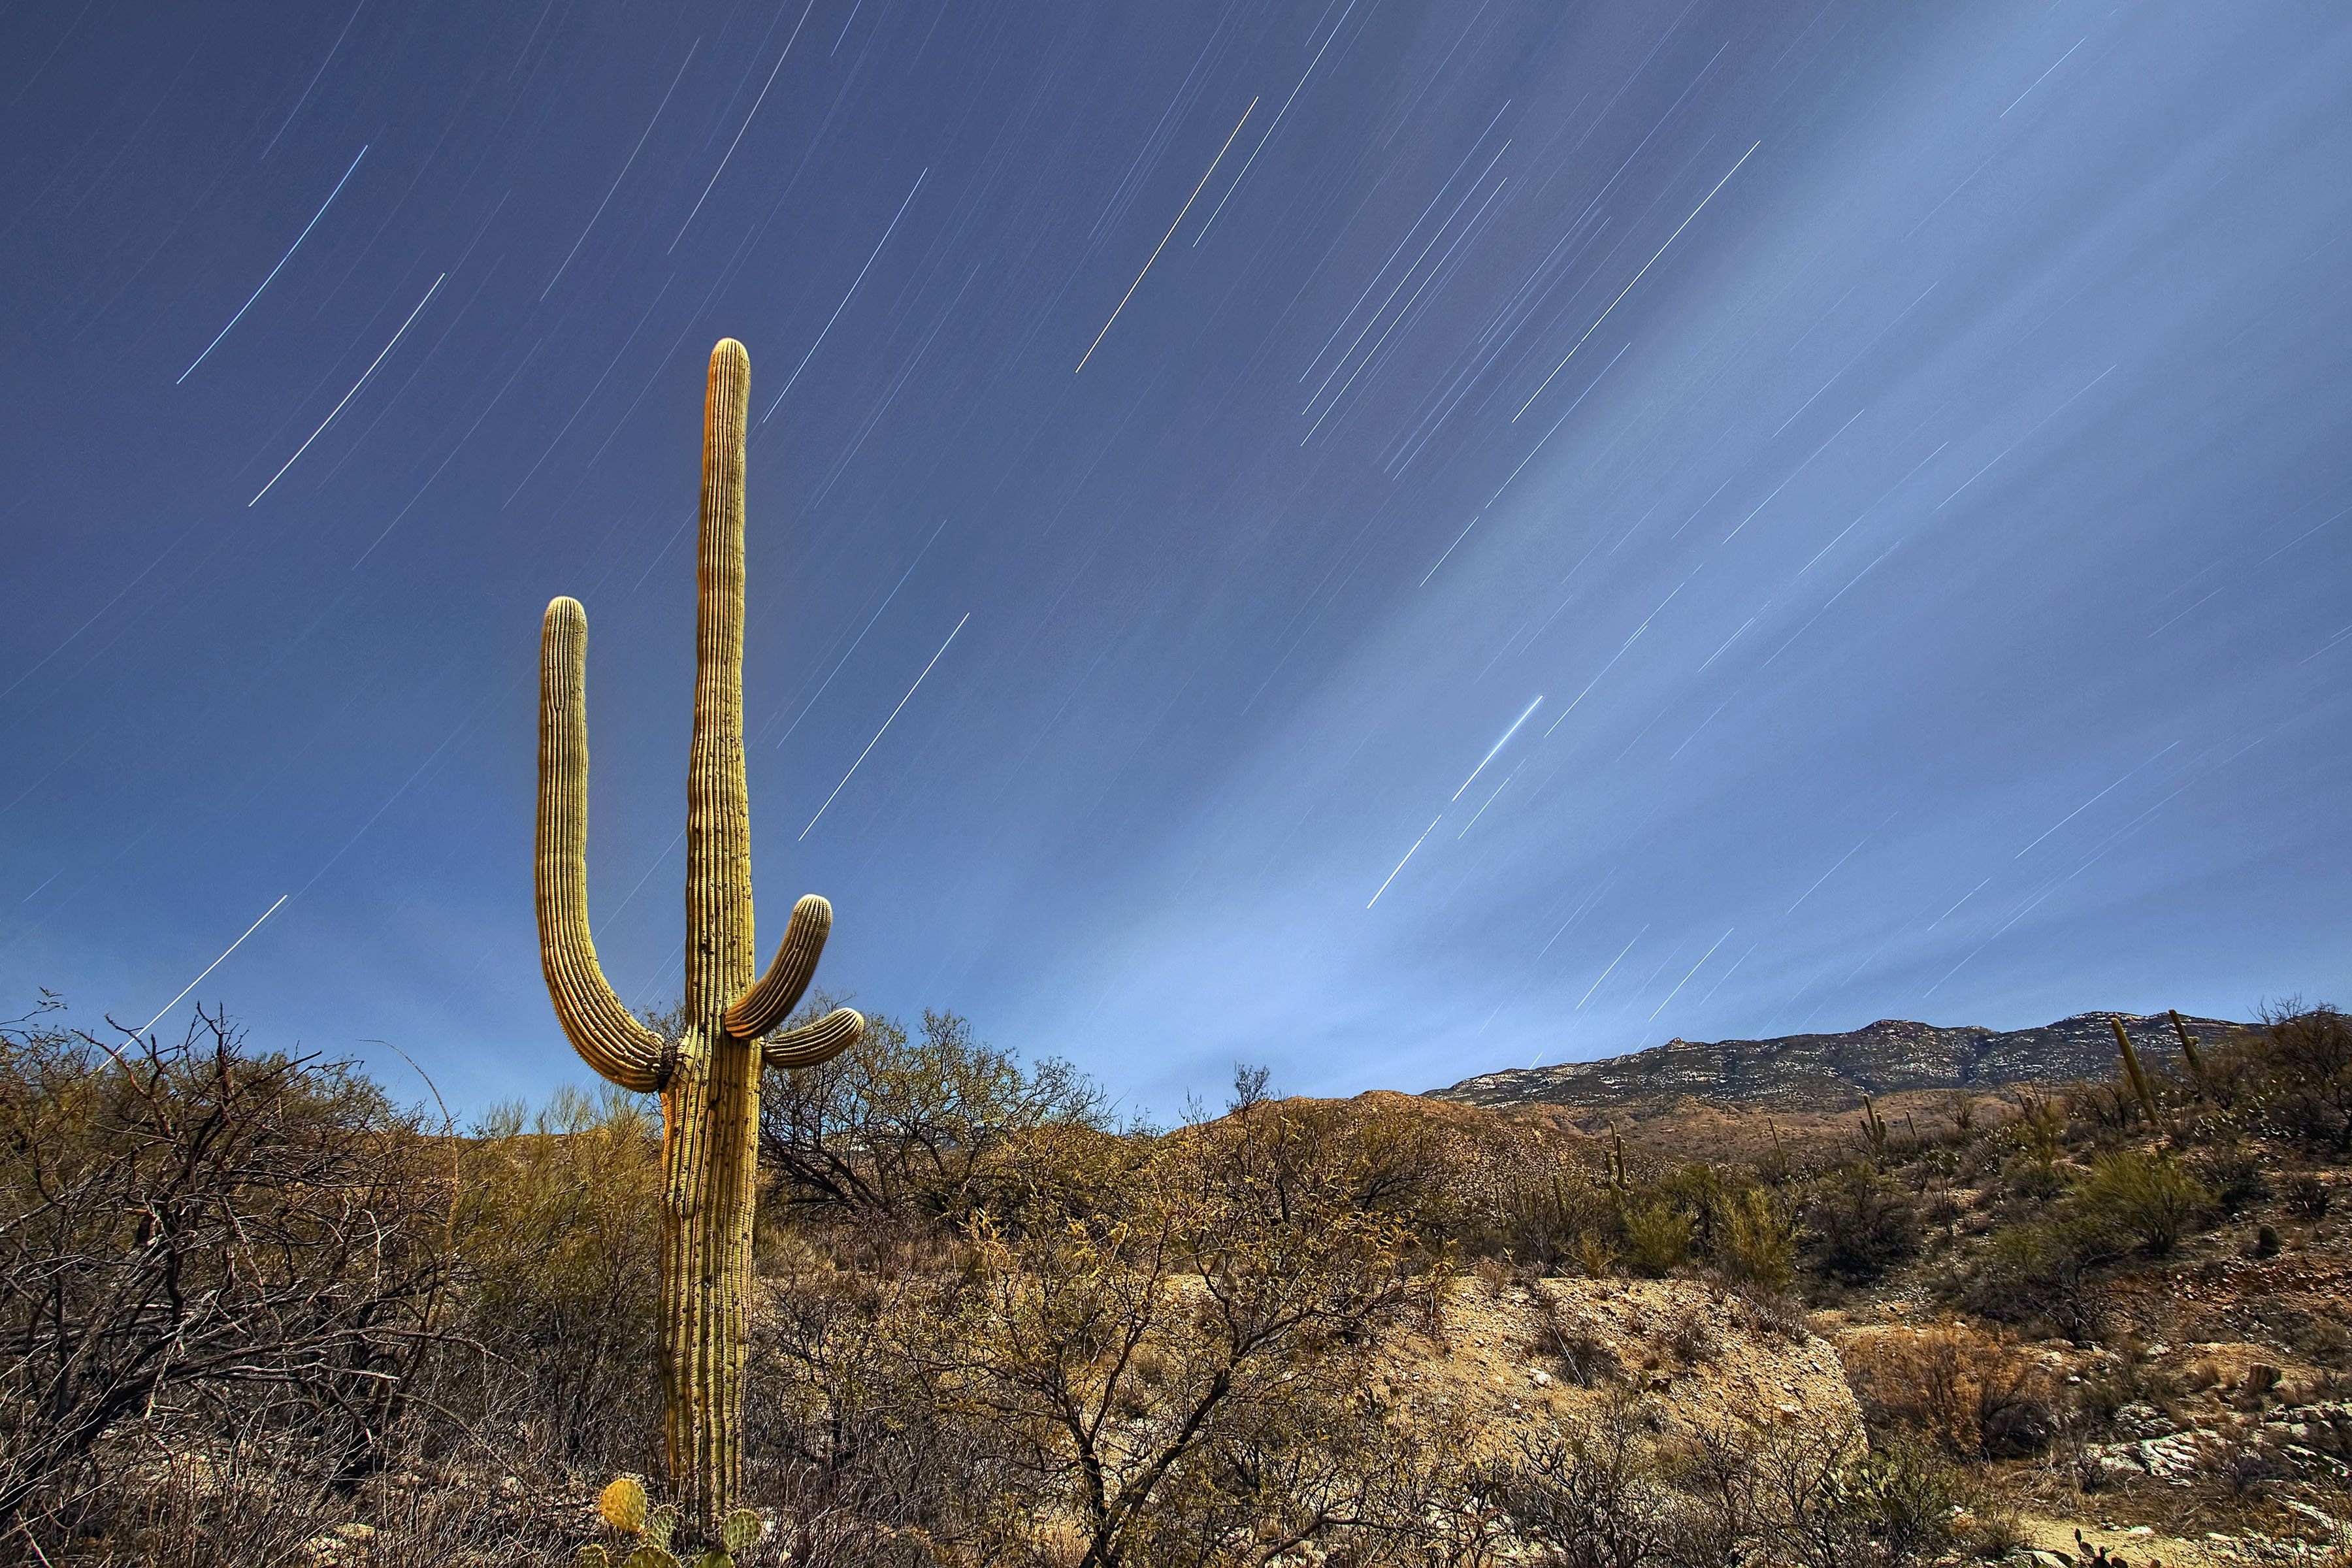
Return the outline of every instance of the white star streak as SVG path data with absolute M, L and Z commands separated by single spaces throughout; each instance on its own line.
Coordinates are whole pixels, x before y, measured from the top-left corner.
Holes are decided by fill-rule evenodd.
M 2004 118 L 2021 103 L 2069 58 L 2087 41 L 2087 35 L 2066 51 L 2014 100 L 1996 118 Z
M 1727 543 L 1740 531 L 1801 473 L 1863 415 L 1865 409 L 1857 409 L 1855 414 L 1818 447 L 1737 524 L 1722 542 Z
M 792 735 L 859 646 L 916 568 L 949 520 L 944 518 L 941 521 L 877 609 L 834 666 L 817 689 L 810 698 L 776 744 L 780 748 Z
M 1552 379 L 1566 366 L 1567 363 L 1598 328 L 1606 318 L 1640 280 L 1655 262 L 1696 217 L 1704 207 L 1747 160 L 1761 145 L 1759 142 L 1751 146 L 1734 165 L 1684 221 L 1653 257 L 1601 313 L 1554 370 L 1536 390 L 1513 417 L 1513 424 L 1524 414 Z
M 1923 934 L 1928 934 L 1990 882 L 1992 879 L 1989 876 L 1965 893 L 1932 922 Z
M 889 225 L 842 300 L 794 369 L 784 386 L 761 419 L 763 426 L 772 415 L 854 296 L 867 272 L 881 252 L 928 174 L 928 166 L 920 174 Z
M 948 647 L 961 631 L 969 619 L 969 612 L 959 622 L 957 627 L 953 629 L 921 673 L 918 677 L 916 681 L 886 720 L 884 724 L 854 763 L 840 783 L 836 784 L 835 789 L 827 797 L 809 824 L 803 829 L 799 838 L 803 839 L 839 794 L 870 752 L 882 737 L 899 712 L 912 697 L 930 670 L 944 654 Z
M 1217 154 L 1185 204 L 1132 284 L 1074 370 L 1074 374 L 1081 372 L 1087 362 L 1138 288 L 1169 239 L 1177 229 L 1234 140 L 1259 100 L 1255 96 Z
M 1486 754 L 1449 800 L 1449 805 L 1458 800 L 1483 770 L 1504 747 L 1544 700 L 1539 694 L 1508 728 L 1504 735 Z
M 707 199 L 767 95 L 814 7 L 814 0 L 809 0 L 803 13 L 769 77 L 703 192 L 668 248 L 672 254 Z
M 231 320 L 179 377 L 175 379 L 175 385 L 182 384 L 234 327 L 287 263 L 327 210 L 364 156 L 368 147 L 364 144 L 326 200 L 287 252 Z
M 1759 946 L 1760 942 L 1753 945 L 1723 973 L 1710 988 L 1707 994 L 1700 998 L 1698 1005 L 1703 1007 L 1728 979 Z
M 1649 1021 L 1654 1021 L 1656 1017 L 1696 973 L 1737 928 L 1731 928 L 1710 948 L 1659 1005 L 1649 1016 Z
M 291 895 L 281 894 L 279 898 L 193 981 L 161 1009 L 136 1034 L 142 1037 L 166 1014 L 189 994 L 281 906 L 285 903 Z
M 606 195 L 542 292 L 540 300 L 545 300 L 599 219 L 638 155 L 698 48 L 698 37 L 692 45 L 667 90 Z
M 1291 104 L 1297 96 L 1352 11 L 1354 0 L 1349 0 L 1348 7 L 1302 75 L 1301 79 L 1270 123 L 1267 131 L 1247 159 L 1233 184 L 1204 222 L 1202 229 L 1192 243 L 1192 247 L 1197 247 L 1232 195 L 1245 180 L 1250 169 L 1271 138 Z
M 1791 914 L 1821 886 L 1868 842 L 1870 837 L 1874 836 L 1875 829 L 1872 834 L 1866 835 L 1864 840 L 1860 841 L 1810 886 L 1790 908 L 1787 913 Z
M 1442 819 L 1443 812 L 1437 817 L 1433 817 L 1432 823 L 1415 841 L 1366 905 L 1367 910 L 1370 909 L 1393 880 L 1421 845 Z
M 439 277 L 363 374 L 326 418 L 247 504 L 249 508 L 257 503 L 327 427 L 372 375 L 446 279 L 445 272 Z
M 2179 742 L 2170 743 L 2099 792 L 2043 832 L 2017 853 L 2013 859 L 2021 858 L 2038 845 L 2137 773 L 2177 747 Z
M 1592 994 L 1638 941 L 1641 935 L 1645 933 L 1648 927 L 1646 923 L 1601 973 L 1580 999 L 1575 1010 L 1580 1010 Z

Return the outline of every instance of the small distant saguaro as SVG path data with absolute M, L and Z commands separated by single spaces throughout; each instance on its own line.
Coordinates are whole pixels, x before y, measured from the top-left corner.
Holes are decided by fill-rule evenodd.
M 661 1292 L 662 1381 L 667 1468 L 684 1512 L 707 1531 L 738 1500 L 740 1449 L 761 1071 L 823 1063 L 860 1037 L 864 1018 L 844 1007 L 798 1029 L 772 1036 L 808 987 L 831 925 L 831 906 L 821 896 L 801 898 L 767 973 L 757 976 L 742 727 L 741 679 L 745 445 L 750 366 L 744 345 L 725 338 L 711 352 L 708 376 L 698 552 L 697 668 L 688 784 L 685 982 L 683 1033 L 669 1041 L 642 1023 L 618 1000 L 599 969 L 588 921 L 584 858 L 588 760 L 584 700 L 585 611 L 573 598 L 555 597 L 545 613 L 541 641 L 535 900 L 545 973 L 559 1021 L 581 1057 L 604 1078 L 626 1089 L 660 1095 L 664 1124 Z

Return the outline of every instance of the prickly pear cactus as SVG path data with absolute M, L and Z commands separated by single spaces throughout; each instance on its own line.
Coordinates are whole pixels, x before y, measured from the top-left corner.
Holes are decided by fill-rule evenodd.
M 598 1503 L 599 1512 L 606 1523 L 614 1530 L 634 1534 L 645 1529 L 648 1512 L 647 1496 L 642 1482 L 635 1477 L 624 1475 L 610 1482 L 600 1494 Z
M 611 1568 L 609 1554 L 604 1545 L 593 1542 L 581 1547 L 575 1558 L 576 1568 Z
M 739 1553 L 748 1550 L 760 1540 L 762 1527 L 759 1515 L 750 1509 L 739 1509 L 729 1513 L 724 1521 L 721 1535 L 725 1551 L 730 1553 Z
M 652 1510 L 646 1517 L 642 1533 L 647 1542 L 665 1550 L 670 1547 L 680 1520 L 679 1510 L 672 1505 L 665 1504 Z

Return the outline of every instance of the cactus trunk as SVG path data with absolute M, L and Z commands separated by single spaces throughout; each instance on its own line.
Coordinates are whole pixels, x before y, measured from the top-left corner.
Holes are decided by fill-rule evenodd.
M 583 1060 L 622 1088 L 660 1093 L 664 1125 L 660 1318 L 666 1450 L 672 1486 L 687 1516 L 707 1536 L 738 1500 L 761 1071 L 769 1065 L 789 1068 L 820 1062 L 856 1040 L 864 1021 L 847 1008 L 785 1035 L 769 1037 L 806 989 L 831 924 L 830 905 L 813 895 L 799 900 L 769 973 L 755 979 L 748 805 L 742 749 L 743 488 L 749 361 L 740 343 L 723 339 L 711 354 L 707 394 L 698 560 L 697 673 L 689 762 L 684 1011 L 678 1038 L 664 1039 L 635 1020 L 611 992 L 597 966 L 585 909 L 585 612 L 568 597 L 551 603 L 543 629 L 537 896 L 544 968 L 559 1019 Z
M 748 1315 L 758 1105 L 754 1044 L 713 1036 L 709 1051 L 681 1050 L 681 1066 L 663 1092 L 665 1161 L 661 1259 L 662 1386 L 667 1463 L 677 1499 L 687 1515 L 707 1525 L 738 1501 L 745 1354 L 749 1339 Z
M 757 1044 L 729 1035 L 723 1015 L 754 980 L 748 809 L 741 721 L 745 422 L 749 359 L 740 343 L 725 339 L 711 354 L 707 390 L 698 556 L 697 667 L 688 787 L 684 1026 L 692 1044 L 680 1048 L 678 1068 L 665 1089 L 665 1210 L 663 1228 L 663 1380 L 667 1464 L 682 1506 L 697 1520 L 715 1520 L 730 1505 L 738 1485 L 758 1100 Z
M 2110 1015 L 2111 1028 L 2117 1042 L 2125 1077 L 2152 1130 L 2161 1130 L 2162 1125 L 2152 1089 L 2122 1018 Z

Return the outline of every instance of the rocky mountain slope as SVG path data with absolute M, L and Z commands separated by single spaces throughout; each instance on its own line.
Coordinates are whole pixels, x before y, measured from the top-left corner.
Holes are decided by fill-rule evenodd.
M 1991 1089 L 2014 1083 L 2066 1081 L 2113 1077 L 2117 1055 L 2108 1019 L 2122 1016 L 2137 1049 L 2153 1062 L 2177 1061 L 2180 1050 L 2169 1016 L 2080 1014 L 2039 1027 L 2005 1031 L 1973 1026 L 1943 1026 L 1888 1018 L 1849 1032 L 1708 1043 L 1675 1039 L 1641 1052 L 1596 1061 L 1486 1073 L 1430 1093 L 1432 1098 L 1483 1106 L 1556 1105 L 1622 1110 L 1634 1114 L 1663 1111 L 1685 1096 L 1789 1111 L 1842 1110 L 1860 1103 L 1861 1096 L 1958 1088 Z M 2226 1020 L 2185 1018 L 2192 1036 L 2208 1044 L 2244 1026 Z

